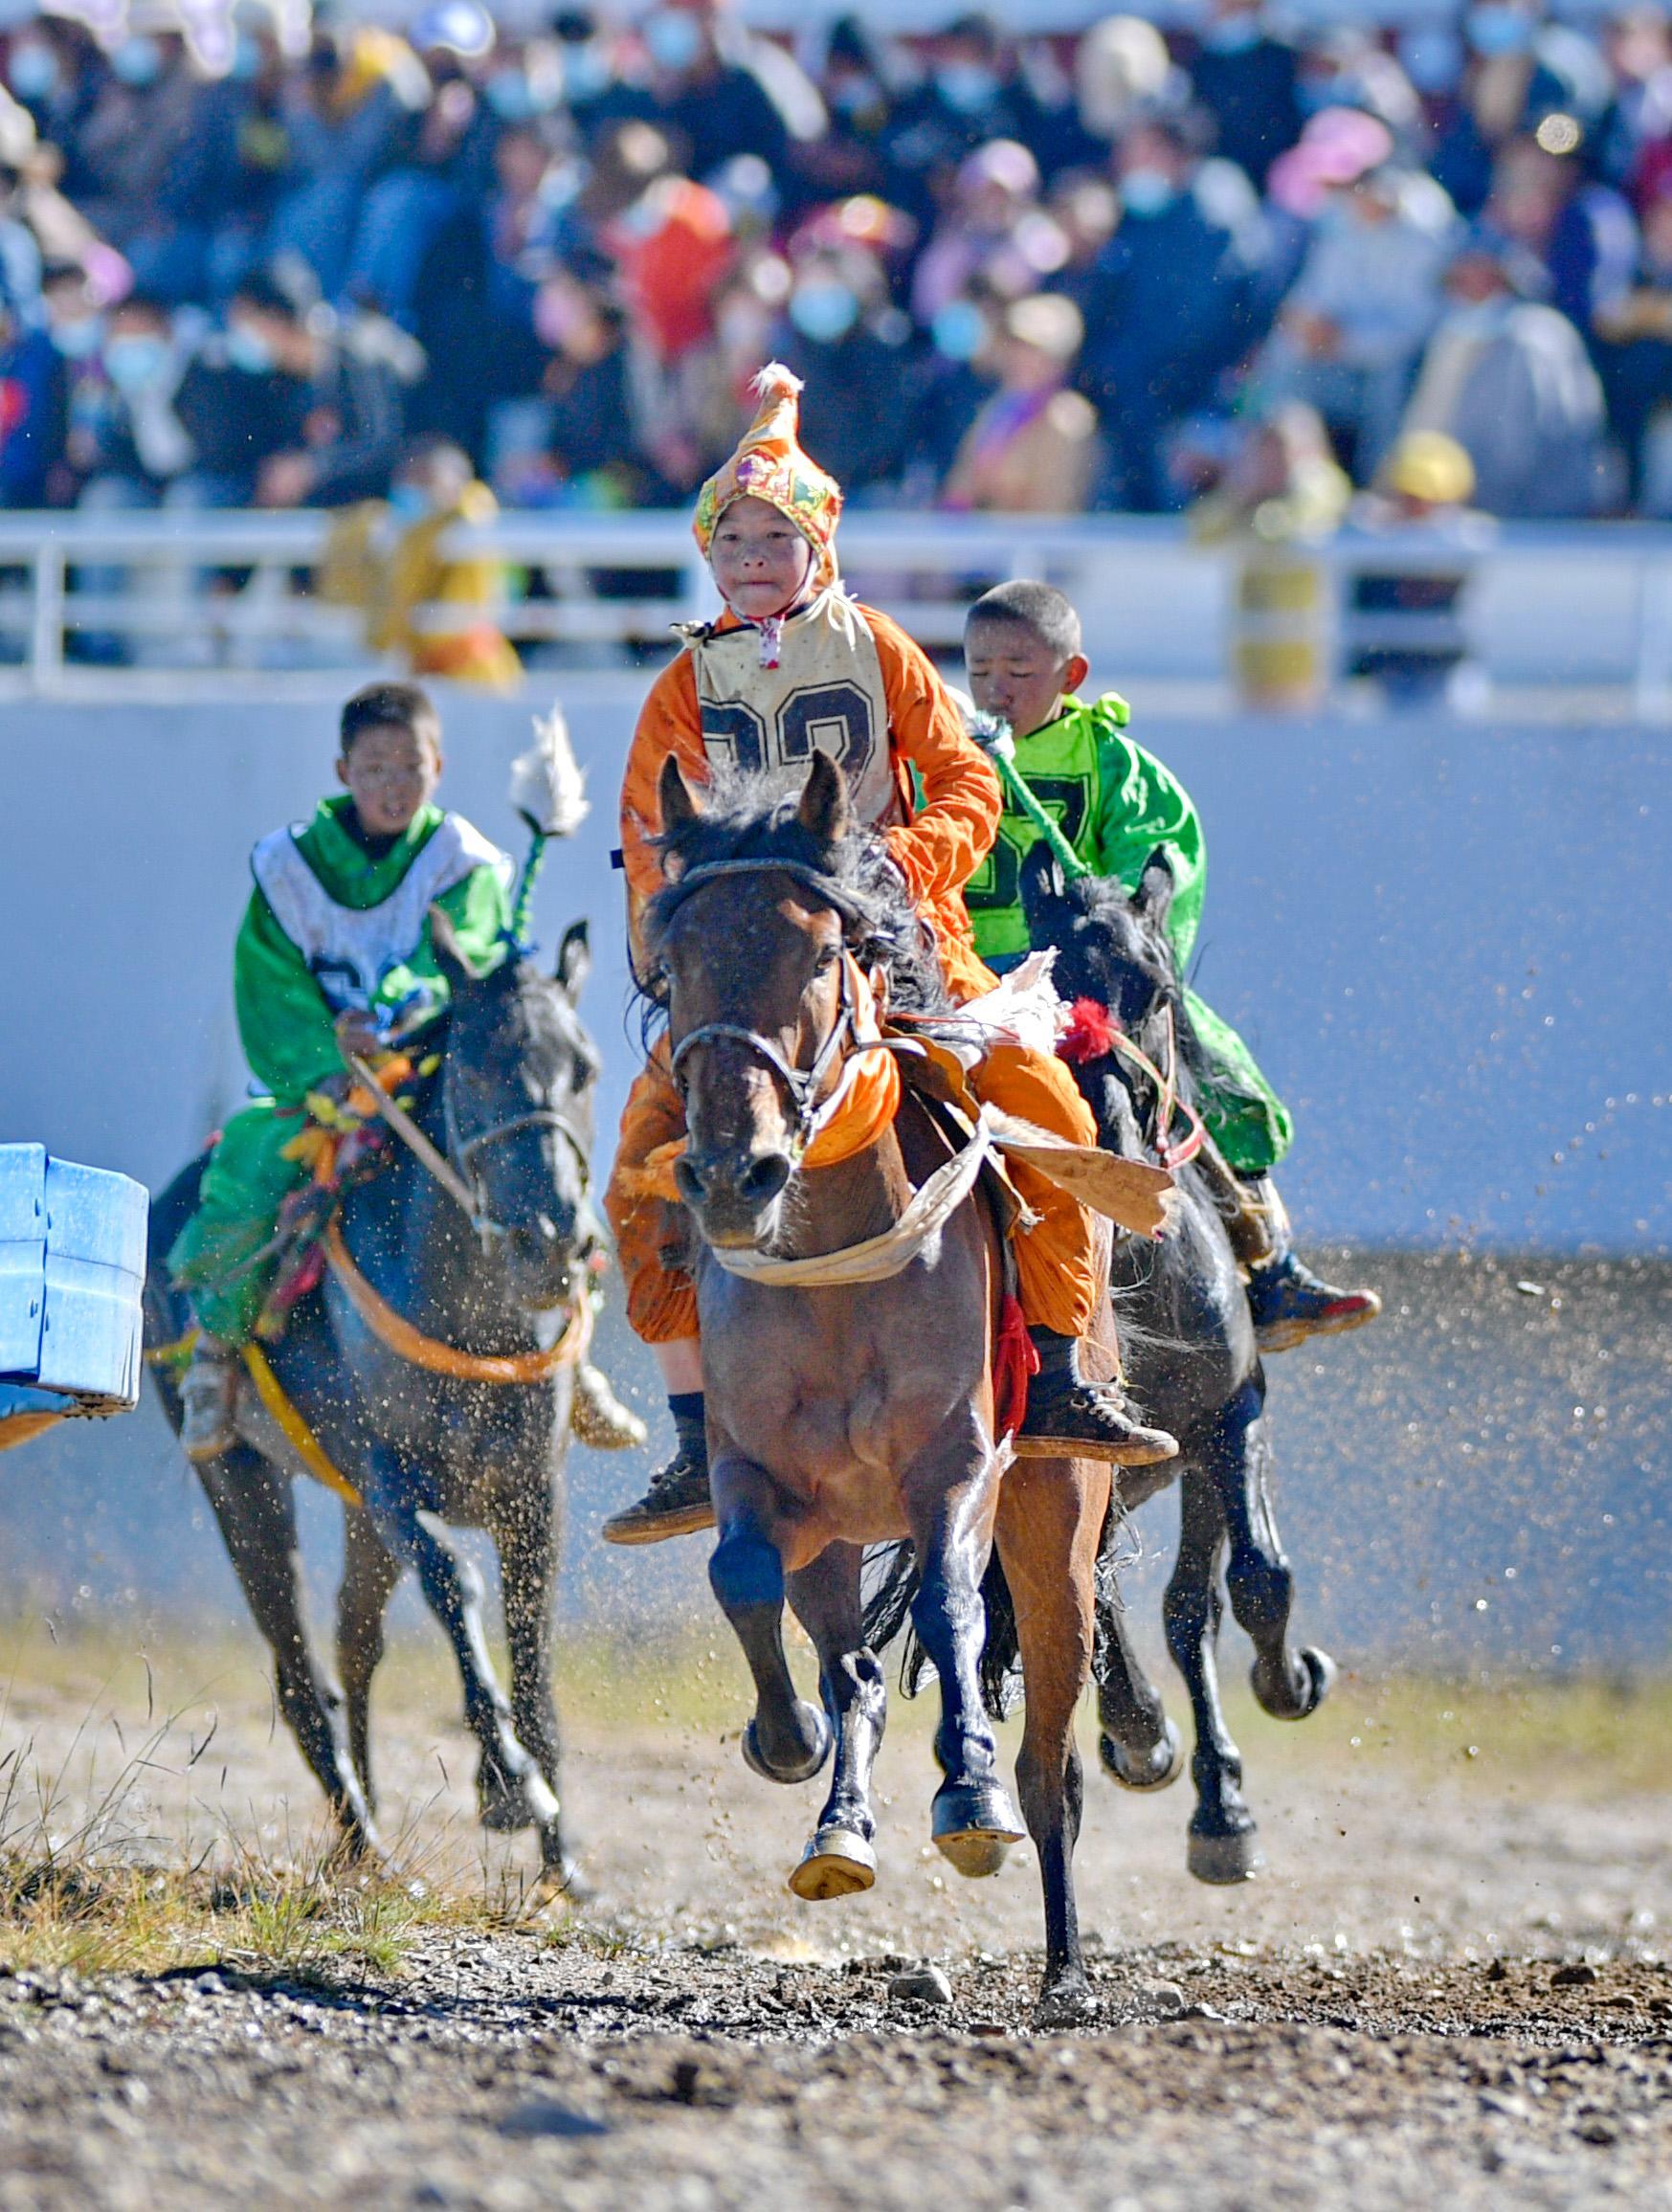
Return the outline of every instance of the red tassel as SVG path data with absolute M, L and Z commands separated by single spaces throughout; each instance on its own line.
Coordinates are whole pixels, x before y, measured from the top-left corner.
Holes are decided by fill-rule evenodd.
M 1088 997 L 1078 997 L 1072 1002 L 1069 1026 L 1058 1042 L 1058 1056 L 1072 1064 L 1081 1064 L 1106 1057 L 1112 1052 L 1119 1026 L 1105 1005 Z
M 1039 1370 L 1039 1356 L 1028 1329 L 1019 1300 L 1008 1293 L 1002 1302 L 999 1327 L 993 1350 L 993 1372 L 995 1425 L 1001 1439 L 1018 1430 L 1026 1416 L 1030 1379 Z

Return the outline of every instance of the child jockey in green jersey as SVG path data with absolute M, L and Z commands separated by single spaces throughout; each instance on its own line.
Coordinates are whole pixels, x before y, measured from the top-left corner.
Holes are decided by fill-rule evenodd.
M 1088 704 L 1075 696 L 1088 672 L 1078 614 L 1062 592 L 1040 582 L 1017 581 L 997 587 L 973 604 L 967 618 L 965 647 L 970 692 L 979 709 L 1011 725 L 1016 771 L 1058 821 L 1074 852 L 1094 872 L 1136 889 L 1146 861 L 1160 845 L 1175 878 L 1167 928 L 1182 973 L 1196 937 L 1205 891 L 1205 848 L 1200 821 L 1190 796 L 1163 765 L 1127 736 L 1128 705 L 1112 692 Z M 1199 1102 L 1210 1134 L 1231 1173 L 1220 1195 L 1232 1218 L 1233 1240 L 1248 1274 L 1250 1303 L 1261 1350 L 1272 1352 L 1370 1321 L 1381 1308 L 1373 1291 L 1338 1291 L 1306 1267 L 1289 1246 L 1287 1218 L 1271 1177 L 1292 1141 L 1292 1120 L 1236 1031 L 1189 992 L 1189 1011 L 1207 1059 L 1228 1078 L 1223 1096 L 1209 1077 Z M 966 889 L 977 951 L 990 966 L 1003 971 L 1030 949 L 1019 883 L 1021 863 L 1039 838 L 1036 826 L 1008 797 L 994 848 Z
M 266 836 L 251 855 L 255 883 L 234 950 L 234 996 L 241 1041 L 250 1066 L 270 1095 L 230 1117 L 204 1172 L 198 1207 L 167 1254 L 174 1281 L 189 1291 L 199 1331 L 182 1385 L 184 1447 L 194 1460 L 212 1459 L 233 1444 L 240 1348 L 250 1341 L 272 1282 L 270 1252 L 282 1201 L 309 1178 L 296 1140 L 309 1128 L 309 1098 L 344 1101 L 351 1084 L 347 1058 L 381 1053 L 397 1025 L 403 1040 L 427 1030 L 448 1010 L 450 989 L 432 948 L 430 909 L 445 912 L 467 964 L 483 974 L 505 957 L 514 863 L 464 818 L 432 803 L 443 769 L 438 713 L 422 688 L 387 681 L 358 690 L 342 710 L 337 771 L 346 790 L 322 801 L 311 819 Z M 613 1400 L 603 1375 L 587 1370 L 576 1383 L 589 1399 L 576 1423 L 590 1442 L 613 1426 L 622 1444 L 640 1441 L 643 1430 Z

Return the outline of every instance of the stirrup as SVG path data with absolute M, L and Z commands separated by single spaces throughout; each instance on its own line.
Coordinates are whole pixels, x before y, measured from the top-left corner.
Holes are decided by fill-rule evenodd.
M 178 1389 L 182 1414 L 180 1440 L 187 1456 L 196 1464 L 220 1457 L 237 1441 L 235 1423 L 238 1381 L 238 1356 L 229 1350 L 206 1351 L 196 1347 Z

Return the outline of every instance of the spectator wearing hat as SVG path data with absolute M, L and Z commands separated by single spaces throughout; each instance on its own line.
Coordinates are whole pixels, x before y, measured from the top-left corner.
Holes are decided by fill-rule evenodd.
M 957 451 L 942 498 L 945 506 L 964 511 L 1064 514 L 1082 511 L 1086 504 L 1095 475 L 1097 416 L 1089 402 L 1068 384 L 1084 335 L 1080 310 L 1063 294 L 1037 293 L 1014 302 L 1005 309 L 992 352 L 1000 389 L 981 406 Z
M 1199 130 L 1188 117 L 1148 117 L 1130 127 L 1120 146 L 1116 168 L 1122 219 L 1084 284 L 1086 342 L 1080 382 L 1100 413 L 1107 445 L 1105 480 L 1098 503 L 1154 511 L 1168 503 L 1160 453 L 1168 427 L 1207 401 L 1222 374 L 1244 353 L 1257 333 L 1254 317 L 1257 273 L 1269 247 L 1268 235 L 1240 173 L 1201 160 Z
M 1386 458 L 1372 489 L 1353 503 L 1349 544 L 1363 540 L 1373 557 L 1347 579 L 1346 673 L 1376 681 L 1388 704 L 1407 709 L 1425 706 L 1450 692 L 1455 702 L 1471 672 L 1462 609 L 1474 558 L 1490 544 L 1493 525 L 1471 507 L 1476 474 L 1467 453 L 1456 440 L 1437 431 L 1415 430 L 1403 436 Z
M 1465 450 L 1475 470 L 1477 504 L 1504 519 L 1572 519 L 1595 513 L 1602 495 L 1604 409 L 1600 383 L 1577 329 L 1560 311 L 1528 296 L 1540 279 L 1525 253 L 1498 235 L 1479 226 L 1462 240 L 1444 279 L 1448 306 L 1427 346 L 1402 430 L 1443 433 Z
M 1362 481 L 1372 474 L 1393 439 L 1419 352 L 1441 310 L 1441 282 L 1456 224 L 1452 206 L 1433 180 L 1392 162 L 1393 142 L 1385 126 L 1368 116 L 1326 110 L 1344 124 L 1344 143 L 1337 147 L 1321 131 L 1314 134 L 1323 199 L 1298 276 L 1285 297 L 1256 370 L 1258 386 L 1275 400 L 1302 399 L 1320 410 Z M 1283 161 L 1298 165 L 1309 151 L 1304 141 Z

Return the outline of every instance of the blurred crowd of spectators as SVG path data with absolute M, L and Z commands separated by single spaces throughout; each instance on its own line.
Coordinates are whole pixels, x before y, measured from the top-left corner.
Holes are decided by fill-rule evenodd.
M 1276 453 L 1303 456 L 1311 485 L 1380 487 L 1402 453 L 1466 453 L 1475 505 L 1506 518 L 1672 511 L 1672 29 L 1659 9 L 1586 30 L 1547 18 L 1536 0 L 1477 0 L 1453 21 L 1285 33 L 1258 0 L 1207 0 L 1187 35 L 1114 15 L 1080 36 L 1014 41 L 983 14 L 908 40 L 852 16 L 790 44 L 756 35 L 707 0 L 661 0 L 635 19 L 568 7 L 532 36 L 497 31 L 477 0 L 439 0 L 404 32 L 240 2 L 233 12 L 99 41 L 80 20 L 46 14 L 5 34 L 0 91 L 0 505 L 287 507 L 427 498 L 413 442 L 446 440 L 509 505 L 609 508 L 681 503 L 735 438 L 747 377 L 774 355 L 806 376 L 805 442 L 860 504 L 1006 511 L 1171 510 L 1227 500 Z

